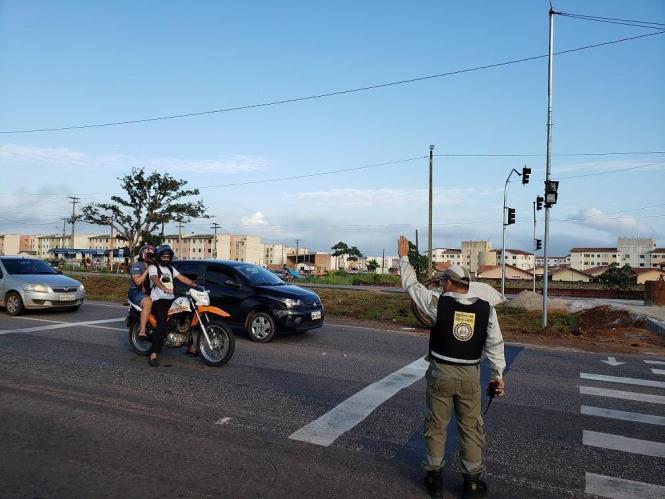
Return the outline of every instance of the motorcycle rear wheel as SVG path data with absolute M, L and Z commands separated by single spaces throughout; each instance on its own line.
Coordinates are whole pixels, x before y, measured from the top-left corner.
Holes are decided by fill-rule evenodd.
M 152 336 L 152 332 L 149 325 L 145 327 L 148 338 L 141 338 L 138 336 L 140 328 L 140 324 L 138 322 L 134 322 L 130 327 L 128 332 L 129 342 L 130 346 L 135 353 L 142 356 L 148 356 L 152 343 L 150 339 Z
M 198 336 L 198 350 L 203 361 L 208 365 L 220 367 L 227 363 L 233 355 L 235 348 L 235 337 L 229 327 L 218 321 L 211 320 L 206 326 L 207 333 L 212 345 L 209 346 L 202 332 Z

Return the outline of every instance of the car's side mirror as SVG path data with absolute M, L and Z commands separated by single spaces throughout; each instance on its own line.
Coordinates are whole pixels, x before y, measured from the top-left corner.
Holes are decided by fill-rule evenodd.
M 236 281 L 231 279 L 227 279 L 225 282 L 226 285 L 231 287 L 240 288 L 241 286 L 241 284 Z

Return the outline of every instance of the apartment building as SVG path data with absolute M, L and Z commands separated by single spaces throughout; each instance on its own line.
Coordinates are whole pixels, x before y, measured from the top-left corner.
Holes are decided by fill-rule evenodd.
M 32 255 L 37 255 L 37 236 L 32 235 L 10 234 L 0 235 L 0 255 L 17 255 L 21 254 Z
M 79 249 L 90 249 L 90 238 L 98 236 L 94 234 L 75 234 L 74 243 L 73 245 L 71 235 L 64 236 L 60 235 L 49 235 L 37 236 L 36 255 L 40 258 L 44 259 L 53 257 L 53 254 L 48 251 L 54 249 L 72 248 Z
M 621 256 L 621 265 L 628 264 L 631 268 L 652 267 L 651 259 L 651 255 L 656 246 L 656 240 L 652 238 L 618 238 L 618 250 Z
M 565 256 L 548 256 L 548 267 L 561 267 L 570 265 L 570 255 Z M 535 256 L 536 267 L 544 267 L 544 256 Z
M 496 254 L 492 250 L 491 242 L 489 241 L 479 240 L 481 241 L 461 241 L 461 265 L 467 267 L 473 276 L 477 276 L 480 265 L 496 265 Z
M 179 235 L 165 235 L 164 240 L 165 244 L 169 244 L 173 249 L 178 259 L 231 259 L 231 248 L 230 244 L 231 236 L 228 234 L 218 234 L 216 240 L 214 234 L 191 234 L 191 235 L 179 237 Z
M 663 248 L 655 248 L 650 254 L 650 261 L 651 267 L 653 267 L 665 269 L 665 247 Z
M 444 248 L 436 248 L 432 250 L 432 261 L 435 263 L 449 263 L 452 265 L 463 265 L 462 260 L 462 249 Z M 424 253 L 427 255 L 427 252 Z
M 523 270 L 527 270 L 531 271 L 534 267 L 534 263 L 535 259 L 533 254 L 528 252 L 516 249 L 505 249 L 506 264 Z M 502 256 L 502 250 L 495 250 L 497 265 L 503 265 Z
M 264 255 L 263 246 L 260 236 L 236 235 L 230 235 L 230 254 L 229 259 L 238 261 L 251 263 L 259 265 L 264 265 L 263 259 Z
M 570 266 L 574 269 L 579 270 L 583 270 L 599 266 L 611 265 L 613 263 L 622 264 L 621 254 L 616 247 L 612 248 L 594 247 L 580 247 L 570 249 Z
M 599 266 L 611 265 L 612 263 L 616 263 L 621 266 L 628 265 L 633 268 L 648 268 L 659 265 L 655 262 L 662 262 L 661 257 L 654 257 L 654 255 L 659 255 L 664 252 L 657 251 L 656 244 L 656 240 L 652 238 L 619 238 L 617 247 L 611 248 L 573 248 L 570 255 L 571 267 L 579 270 L 583 270 Z
M 110 235 L 96 235 L 89 238 L 88 245 L 89 249 L 109 250 L 111 247 L 110 239 Z M 125 239 L 119 236 L 115 235 L 113 239 L 113 250 L 123 248 L 127 245 Z
M 396 256 L 368 256 L 363 258 L 365 268 L 367 268 L 367 261 L 375 260 L 378 264 L 378 266 L 374 272 L 380 274 L 387 274 L 391 273 L 391 268 L 394 273 L 399 268 L 398 264 L 400 258 Z
M 289 248 L 281 244 L 263 244 L 264 250 L 263 260 L 266 267 L 275 269 L 278 268 L 283 268 L 287 263 L 287 259 L 289 252 Z M 293 253 L 295 253 L 294 249 Z

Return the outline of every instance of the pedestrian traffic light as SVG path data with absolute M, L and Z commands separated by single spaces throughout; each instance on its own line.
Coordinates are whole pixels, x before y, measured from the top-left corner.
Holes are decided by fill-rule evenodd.
M 529 168 L 525 166 L 522 170 L 522 184 L 524 185 L 528 184 L 529 180 L 529 177 L 531 173 L 531 168 Z
M 557 202 L 558 196 L 558 187 L 559 181 L 545 181 L 545 206 L 549 208 Z
M 543 206 L 544 198 L 540 196 L 537 196 L 536 201 L 536 208 L 537 210 L 541 210 Z
M 536 248 L 534 249 L 539 250 L 542 248 L 542 241 L 539 239 L 535 239 L 536 247 Z
M 513 208 L 508 208 L 507 211 L 508 209 L 507 225 L 510 225 L 515 223 L 515 214 L 516 210 Z

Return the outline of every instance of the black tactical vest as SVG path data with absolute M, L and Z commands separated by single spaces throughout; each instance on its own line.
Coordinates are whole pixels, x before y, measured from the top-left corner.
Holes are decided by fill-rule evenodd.
M 473 303 L 468 305 L 460 303 L 452 297 L 443 295 L 438 299 L 437 312 L 437 320 L 430 332 L 429 349 L 430 355 L 439 362 L 458 365 L 477 365 L 480 361 L 486 340 L 491 308 L 489 303 L 479 298 Z

